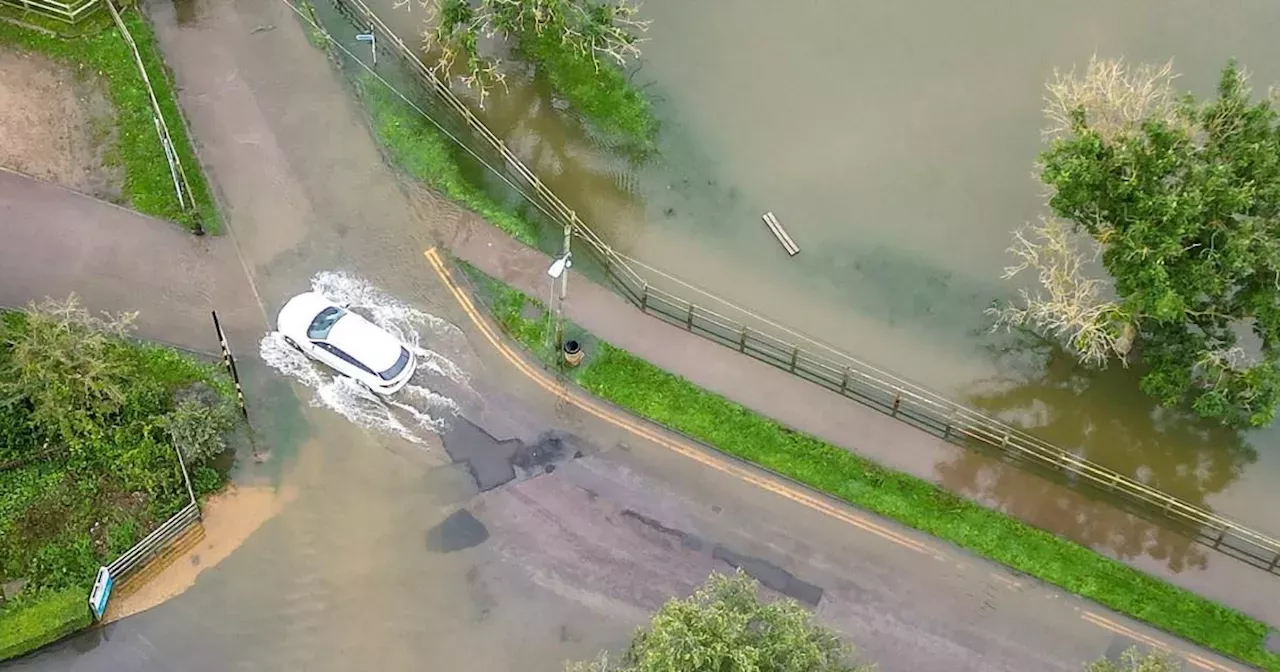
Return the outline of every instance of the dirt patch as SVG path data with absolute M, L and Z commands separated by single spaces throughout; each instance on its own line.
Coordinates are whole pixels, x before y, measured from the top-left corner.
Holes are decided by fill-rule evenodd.
M 1 166 L 111 201 L 120 202 L 123 182 L 123 171 L 116 152 L 116 127 L 114 110 L 103 86 L 91 72 L 77 70 L 39 55 L 0 46 L 0 158 Z
M 203 522 L 174 543 L 158 558 L 114 590 L 103 620 L 109 622 L 150 609 L 180 594 L 192 586 L 200 573 L 222 561 L 264 523 L 282 510 L 296 495 L 296 490 L 288 487 L 281 491 L 266 487 L 233 487 L 209 499 L 203 508 Z

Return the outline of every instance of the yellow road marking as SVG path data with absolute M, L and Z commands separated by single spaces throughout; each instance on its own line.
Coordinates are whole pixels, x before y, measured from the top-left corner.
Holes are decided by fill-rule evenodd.
M 569 402 L 596 417 L 651 441 L 701 464 L 738 478 L 768 491 L 826 514 L 887 540 L 920 553 L 943 559 L 943 555 L 923 544 L 861 517 L 840 509 L 811 495 L 761 477 L 739 466 L 714 459 L 702 451 L 672 440 L 609 409 L 585 399 L 573 395 L 563 386 L 557 383 L 543 372 L 530 366 L 498 337 L 451 276 L 434 247 L 423 253 L 464 311 L 489 342 L 502 356 L 534 382 L 550 393 Z
M 1092 612 L 1082 610 L 1082 618 L 1093 624 L 1118 634 L 1126 636 L 1152 647 L 1168 651 L 1185 659 L 1192 664 L 1202 669 L 1220 672 L 1234 672 L 1233 668 L 1227 667 L 1206 659 L 1196 654 L 1178 648 L 1156 638 L 1138 632 L 1128 627 Z
M 523 358 L 511 350 L 493 330 L 472 303 L 469 297 L 458 285 L 433 246 L 423 254 L 460 306 L 481 333 L 500 355 L 541 388 L 598 418 L 657 444 L 703 465 L 734 477 L 909 549 L 942 560 L 946 559 L 938 551 L 866 519 L 838 508 L 809 494 L 762 477 L 737 465 L 713 458 L 701 450 L 669 439 L 603 406 L 571 394 L 566 386 L 560 385 L 543 372 L 528 365 Z M 1218 672 L 1235 672 L 1231 669 L 1208 660 L 1190 652 L 1179 650 L 1167 644 L 1091 612 L 1083 611 L 1082 618 L 1095 625 L 1118 634 L 1122 634 L 1153 647 L 1170 651 L 1184 658 L 1197 667 Z M 996 575 L 998 579 L 1018 586 L 1018 582 Z

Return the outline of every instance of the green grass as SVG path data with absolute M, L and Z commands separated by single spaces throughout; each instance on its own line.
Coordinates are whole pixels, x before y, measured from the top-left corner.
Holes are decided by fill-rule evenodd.
M 0 43 L 43 54 L 102 81 L 115 110 L 118 140 L 117 154 L 124 169 L 123 197 L 126 205 L 142 213 L 174 221 L 193 230 L 199 222 L 206 232 L 217 233 L 220 229 L 219 216 L 202 169 L 189 142 L 167 71 L 155 42 L 151 26 L 137 10 L 126 10 L 123 18 L 137 44 L 181 162 L 195 197 L 195 210 L 185 212 L 178 202 L 165 153 L 155 129 L 149 95 L 128 46 L 105 12 L 90 18 L 91 26 L 107 21 L 98 31 L 71 38 L 55 37 L 0 21 Z M 23 19 L 35 24 L 35 19 Z
M 70 591 L 83 601 L 99 567 L 110 562 L 190 501 L 166 424 L 180 397 L 198 394 L 232 424 L 234 389 L 229 377 L 216 365 L 161 346 L 114 338 L 101 348 L 91 346 L 95 362 L 119 384 L 109 401 L 95 401 L 64 381 L 80 379 L 81 365 L 63 373 L 59 363 L 67 359 L 42 348 L 39 356 L 19 360 L 15 343 L 46 342 L 32 337 L 32 323 L 25 313 L 0 313 L 0 393 L 13 403 L 0 404 L 0 501 L 0 583 L 22 578 L 28 582 L 16 601 L 0 606 L 0 631 L 8 632 L 15 618 L 24 623 L 23 635 L 13 645 L 43 644 L 64 634 L 59 618 L 48 615 L 46 601 Z M 220 489 L 225 475 L 213 469 L 207 457 L 187 462 L 197 497 Z M 75 406 L 54 418 L 37 415 L 37 399 L 71 399 L 54 407 Z M 23 375 L 44 367 L 39 386 L 23 382 Z M 27 636 L 41 624 L 51 630 L 49 635 Z M 85 344 L 84 338 L 70 337 L 71 345 Z M 26 615 L 33 609 L 44 615 Z
M 88 590 L 73 589 L 48 593 L 32 599 L 21 599 L 0 611 L 0 661 L 16 657 L 32 651 L 87 627 L 93 620 L 87 604 Z
M 486 194 L 465 176 L 457 155 L 461 150 L 432 124 L 387 87 L 368 74 L 360 74 L 355 83 L 368 112 L 375 135 L 389 154 L 393 163 L 417 180 L 430 186 L 488 220 L 509 235 L 529 245 L 535 245 L 537 238 L 537 228 L 534 223 L 503 206 Z
M 577 382 L 588 391 L 634 413 L 861 508 L 905 524 L 1162 629 L 1171 634 L 1267 670 L 1280 671 L 1280 656 L 1266 651 L 1263 644 L 1269 629 L 1265 623 L 1137 570 L 1084 547 L 964 499 L 929 482 L 885 468 L 824 441 L 794 431 L 606 343 L 595 342 L 590 360 L 573 374 Z M 499 323 L 518 341 L 545 357 L 546 320 L 530 320 L 522 315 L 526 296 L 489 278 L 479 278 L 478 287 Z M 479 272 L 466 266 L 467 275 L 477 279 Z
M 548 34 L 522 39 L 521 49 L 540 69 L 551 85 L 576 110 L 602 134 L 619 138 L 627 145 L 646 151 L 653 147 L 659 127 L 650 102 L 643 93 L 631 84 L 620 70 L 608 63 L 602 62 L 599 67 L 589 58 L 569 49 L 558 39 Z
M 0 21 L 10 21 L 29 25 L 65 38 L 72 38 L 98 34 L 114 24 L 108 12 L 100 6 L 83 16 L 77 23 L 73 24 L 46 16 L 33 11 L 29 11 L 10 5 L 0 5 Z

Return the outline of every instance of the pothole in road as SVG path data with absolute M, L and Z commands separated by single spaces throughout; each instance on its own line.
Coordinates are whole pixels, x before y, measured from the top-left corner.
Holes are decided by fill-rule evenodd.
M 260 341 L 260 354 L 264 362 L 277 371 L 314 390 L 313 405 L 333 410 L 360 427 L 393 434 L 414 443 L 425 444 L 429 437 L 447 431 L 452 419 L 462 414 L 462 405 L 478 399 L 465 372 L 450 358 L 428 345 L 447 342 L 460 337 L 462 332 L 449 322 L 404 303 L 359 277 L 344 273 L 327 271 L 316 274 L 311 281 L 312 290 L 366 318 L 397 338 L 417 356 L 418 367 L 408 385 L 391 396 L 380 395 L 352 379 L 335 372 L 288 345 L 277 331 L 268 332 Z
M 572 435 L 554 430 L 545 432 L 532 441 L 526 442 L 516 438 L 499 440 L 477 425 L 464 418 L 458 418 L 442 436 L 444 448 L 454 462 L 466 464 L 478 490 L 484 492 L 512 482 L 555 471 L 559 465 L 582 456 L 585 445 Z

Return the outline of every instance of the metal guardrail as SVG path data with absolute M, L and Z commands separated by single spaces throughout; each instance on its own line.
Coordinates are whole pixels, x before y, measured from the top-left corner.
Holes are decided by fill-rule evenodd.
M 121 581 L 131 573 L 142 567 L 151 559 L 160 553 L 174 540 L 200 521 L 201 513 L 181 451 L 175 444 L 174 449 L 177 457 L 184 484 L 189 496 L 188 504 L 114 561 L 107 566 L 110 576 L 116 581 Z
M 122 580 L 130 574 L 143 566 L 154 557 L 164 551 L 173 540 L 180 536 L 200 521 L 200 513 L 198 505 L 193 501 L 155 530 L 149 534 L 141 541 L 107 566 L 111 576 L 118 581 Z
M 18 8 L 47 17 L 73 24 L 93 13 L 102 2 L 102 0 L 78 0 L 70 2 L 60 2 L 56 0 L 0 0 L 0 4 Z
M 566 205 L 462 102 L 362 0 L 332 0 L 343 15 L 364 30 L 376 33 L 378 46 L 389 45 L 434 96 L 454 113 L 503 159 L 505 170 L 532 190 L 534 204 L 557 223 L 571 230 L 582 241 L 613 283 L 629 301 L 644 312 L 726 346 L 952 442 L 974 441 L 1011 459 L 1045 469 L 1108 494 L 1147 516 L 1157 516 L 1214 548 L 1275 574 L 1280 570 L 1280 541 L 1074 454 L 843 353 L 824 346 L 827 356 L 770 334 L 765 329 L 722 315 L 655 286 L 598 236 Z

